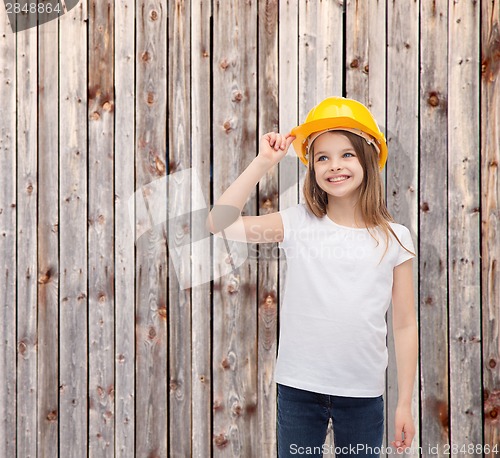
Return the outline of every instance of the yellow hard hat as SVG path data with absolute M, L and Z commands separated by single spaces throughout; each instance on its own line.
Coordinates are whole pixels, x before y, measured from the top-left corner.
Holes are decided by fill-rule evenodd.
M 386 140 L 369 110 L 361 103 L 352 99 L 341 97 L 329 97 L 322 101 L 310 111 L 304 123 L 292 129 L 291 134 L 296 137 L 292 144 L 300 160 L 306 165 L 308 164 L 308 150 L 314 140 L 321 134 L 328 131 L 337 130 L 344 130 L 352 132 L 364 138 L 369 144 L 373 144 L 378 153 L 379 159 L 379 167 L 381 171 L 386 163 L 388 153 Z

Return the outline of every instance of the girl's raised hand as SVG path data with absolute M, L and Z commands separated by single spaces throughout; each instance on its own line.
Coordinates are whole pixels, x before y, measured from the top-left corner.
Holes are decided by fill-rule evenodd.
M 272 132 L 262 135 L 260 142 L 260 150 L 258 156 L 259 160 L 265 161 L 270 168 L 275 165 L 286 155 L 287 151 L 295 137 L 288 134 L 283 134 Z

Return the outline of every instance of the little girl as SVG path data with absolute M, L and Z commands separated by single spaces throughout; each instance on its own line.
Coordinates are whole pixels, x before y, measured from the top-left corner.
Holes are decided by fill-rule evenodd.
M 379 457 L 383 439 L 385 374 L 387 359 L 385 315 L 392 299 L 393 309 L 393 325 L 398 377 L 398 401 L 395 413 L 394 451 L 401 451 L 411 445 L 415 432 L 411 411 L 411 401 L 417 361 L 417 329 L 413 287 L 413 243 L 408 229 L 394 222 L 385 205 L 380 173 L 387 159 L 387 147 L 384 137 L 367 108 L 356 100 L 330 96 L 310 111 L 304 123 L 287 135 L 271 132 L 261 137 L 259 154 L 218 200 L 210 213 L 208 221 L 211 232 L 233 239 L 255 243 L 278 242 L 286 254 L 287 272 L 280 318 L 280 339 L 275 375 L 278 391 L 278 456 L 323 456 L 328 422 L 332 419 L 336 457 Z M 260 216 L 241 216 L 241 211 L 251 192 L 262 177 L 285 156 L 292 142 L 300 159 L 308 167 L 304 184 L 304 202 L 278 212 Z

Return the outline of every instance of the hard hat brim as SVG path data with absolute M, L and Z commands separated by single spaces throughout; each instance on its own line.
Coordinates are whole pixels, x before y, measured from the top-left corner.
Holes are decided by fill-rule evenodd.
M 306 145 L 308 137 L 312 134 L 323 130 L 348 128 L 353 129 L 358 129 L 372 136 L 377 142 L 380 149 L 379 162 L 380 171 L 382 170 L 387 159 L 387 147 L 384 136 L 379 132 L 375 132 L 364 125 L 349 117 L 336 117 L 334 118 L 323 118 L 304 123 L 292 129 L 291 134 L 296 137 L 292 144 L 300 160 L 306 165 L 309 163 L 306 157 Z

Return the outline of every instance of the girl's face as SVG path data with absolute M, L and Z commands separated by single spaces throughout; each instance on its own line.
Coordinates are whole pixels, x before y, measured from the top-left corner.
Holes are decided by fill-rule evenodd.
M 330 196 L 340 198 L 350 197 L 358 195 L 358 189 L 363 181 L 364 174 L 363 169 L 358 159 L 357 154 L 348 138 L 341 133 L 337 132 L 326 132 L 318 137 L 314 142 L 314 169 L 316 181 L 320 188 L 324 190 Z

